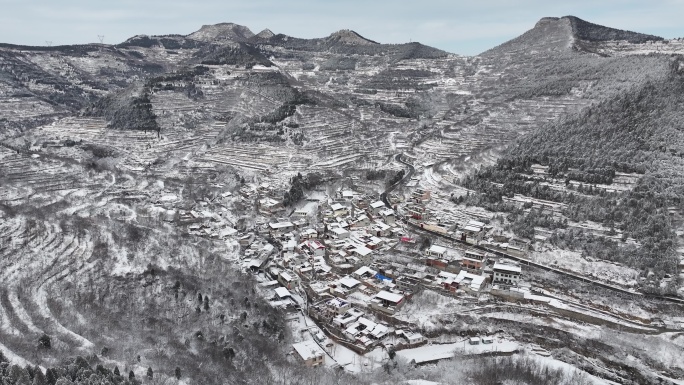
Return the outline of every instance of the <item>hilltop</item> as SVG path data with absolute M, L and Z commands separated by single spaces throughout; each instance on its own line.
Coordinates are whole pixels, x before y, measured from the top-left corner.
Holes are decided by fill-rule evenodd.
M 512 54 L 533 54 L 539 52 L 564 52 L 570 50 L 585 50 L 587 44 L 602 42 L 618 42 L 622 41 L 633 44 L 640 44 L 651 42 L 664 41 L 662 37 L 621 30 L 594 24 L 573 16 L 563 17 L 545 17 L 539 20 L 533 28 L 522 35 L 483 53 L 483 55 Z
M 223 40 L 229 40 L 237 42 L 246 41 L 256 35 L 247 27 L 232 23 L 220 23 L 213 25 L 204 25 L 197 31 L 187 35 L 188 38 L 206 42 L 217 42 Z

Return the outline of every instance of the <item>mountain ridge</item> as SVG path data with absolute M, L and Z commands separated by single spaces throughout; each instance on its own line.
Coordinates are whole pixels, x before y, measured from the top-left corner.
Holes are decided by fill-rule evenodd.
M 230 22 L 225 22 L 212 25 L 203 25 L 199 30 L 185 36 L 192 39 L 208 42 L 214 40 L 230 40 L 238 42 L 246 41 L 256 35 L 247 27 Z
M 499 54 L 507 51 L 511 53 L 535 53 L 539 51 L 556 52 L 567 52 L 571 50 L 593 52 L 587 45 L 589 44 L 613 41 L 626 41 L 633 44 L 640 44 L 653 41 L 663 41 L 662 37 L 613 28 L 592 23 L 575 16 L 565 16 L 561 17 L 543 17 L 535 24 L 533 28 L 516 37 L 488 50 L 479 55 Z
M 147 48 L 157 45 L 169 49 L 177 49 L 198 48 L 204 44 L 218 44 L 229 42 L 255 44 L 285 45 L 291 48 L 309 46 L 309 49 L 317 50 L 321 49 L 334 50 L 340 47 L 359 46 L 404 46 L 416 43 L 385 44 L 365 37 L 350 29 L 341 29 L 321 38 L 300 38 L 283 34 L 276 34 L 267 28 L 256 34 L 251 31 L 249 27 L 230 22 L 203 25 L 197 30 L 186 35 L 178 34 L 155 35 L 137 34 L 117 44 L 105 45 L 121 48 L 136 46 Z M 535 43 L 531 51 L 545 50 L 550 51 L 564 51 L 572 49 L 582 51 L 593 52 L 591 45 L 596 43 L 625 41 L 632 44 L 663 41 L 663 37 L 605 26 L 589 22 L 575 16 L 569 15 L 561 17 L 543 17 L 537 21 L 532 29 L 499 45 L 474 56 L 485 55 L 504 49 L 514 52 L 519 52 L 525 47 L 517 47 L 521 45 L 526 46 Z M 53 47 L 0 43 L 0 47 L 30 50 L 64 50 L 70 47 L 77 47 L 81 50 L 103 45 L 95 43 L 83 44 L 67 44 Z M 435 47 L 417 43 L 429 49 L 446 53 L 459 54 L 456 52 L 447 52 Z M 360 50 L 363 55 L 363 48 L 356 48 Z

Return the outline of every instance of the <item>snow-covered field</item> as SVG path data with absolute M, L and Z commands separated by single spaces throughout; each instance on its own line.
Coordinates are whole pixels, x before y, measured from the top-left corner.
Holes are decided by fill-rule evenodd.
M 580 252 L 571 251 L 559 249 L 553 249 L 540 252 L 533 251 L 528 254 L 528 258 L 535 262 L 568 271 L 608 283 L 616 284 L 625 287 L 635 287 L 638 283 L 637 279 L 639 275 L 638 271 L 623 265 L 606 261 L 584 258 Z
M 513 341 L 500 340 L 494 339 L 492 344 L 483 344 L 471 345 L 468 339 L 464 339 L 462 342 L 447 344 L 435 344 L 422 346 L 417 348 L 401 350 L 397 352 L 397 355 L 408 361 L 414 361 L 417 363 L 426 363 L 451 358 L 457 355 L 476 355 L 488 353 L 496 354 L 501 353 L 510 353 L 514 352 L 520 348 L 519 344 Z

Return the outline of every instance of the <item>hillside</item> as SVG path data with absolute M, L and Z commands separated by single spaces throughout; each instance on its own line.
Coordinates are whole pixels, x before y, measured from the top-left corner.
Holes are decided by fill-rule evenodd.
M 662 37 L 644 34 L 607 27 L 591 23 L 573 16 L 558 17 L 544 17 L 530 30 L 518 37 L 483 53 L 483 56 L 509 54 L 536 54 L 542 52 L 563 52 L 571 49 L 592 52 L 589 48 L 593 43 L 610 42 L 626 42 L 632 44 L 640 44 L 663 41 Z
M 578 39 L 588 41 L 624 41 L 635 44 L 665 40 L 661 37 L 606 27 L 588 22 L 576 17 L 571 16 L 567 16 L 561 19 L 566 19 L 570 22 L 574 36 Z
M 682 110 L 684 106 L 684 43 L 602 26 L 570 16 L 543 18 L 524 34 L 472 58 L 416 43 L 384 44 L 345 29 L 320 38 L 304 39 L 228 23 L 205 25 L 189 35 L 134 36 L 119 44 L 42 47 L 0 45 L 0 319 L 0 378 L 14 383 L 52 383 L 295 384 L 402 384 L 417 380 L 482 384 L 512 382 L 561 384 L 654 384 L 684 375 L 682 362 L 684 217 Z M 325 368 L 305 369 L 295 347 L 304 342 L 325 350 Z M 511 291 L 494 283 L 494 267 L 503 265 L 522 274 L 523 284 Z M 498 350 L 511 357 L 482 357 Z
M 631 248 L 609 239 L 559 230 L 553 234 L 553 241 L 592 257 L 617 261 L 640 270 L 650 290 L 676 293 L 678 286 L 674 280 L 667 288 L 658 286 L 664 276 L 677 276 L 679 257 L 677 250 L 682 240 L 677 237 L 676 229 L 682 225 L 678 215 L 672 216 L 673 211 L 682 212 L 681 199 L 684 185 L 677 170 L 682 169 L 681 155 L 684 151 L 680 133 L 683 78 L 681 72 L 674 70 L 670 76 L 660 81 L 648 82 L 643 86 L 587 109 L 576 117 L 554 124 L 545 125 L 518 140 L 493 167 L 481 171 L 465 183 L 466 187 L 476 189 L 488 195 L 501 197 L 518 193 L 567 205 L 562 214 L 569 220 L 579 222 L 588 220 L 602 224 L 623 234 L 623 242 L 627 237 L 640 240 L 640 247 Z M 611 185 L 617 173 L 637 173 L 641 177 L 631 191 L 608 193 L 602 189 L 557 192 L 545 186 L 544 179 L 532 178 L 531 164 L 547 167 L 552 180 L 564 180 L 566 185 L 576 181 Z M 526 226 L 536 226 L 531 214 L 517 218 L 519 236 L 531 236 L 525 233 Z M 679 60 L 673 60 L 672 69 L 679 68 Z M 491 182 L 503 184 L 504 188 L 496 188 Z

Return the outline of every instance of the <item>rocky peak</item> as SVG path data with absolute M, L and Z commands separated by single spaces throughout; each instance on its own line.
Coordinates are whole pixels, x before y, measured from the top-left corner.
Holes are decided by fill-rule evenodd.
M 264 29 L 256 35 L 256 37 L 264 39 L 269 39 L 276 35 L 269 29 Z
M 371 45 L 378 44 L 377 42 L 367 39 L 363 37 L 354 31 L 346 29 L 332 33 L 327 39 L 340 43 L 354 45 Z
M 192 39 L 203 41 L 229 40 L 237 42 L 245 41 L 256 35 L 247 27 L 232 23 L 221 23 L 213 25 L 204 25 L 197 31 L 187 36 Z

